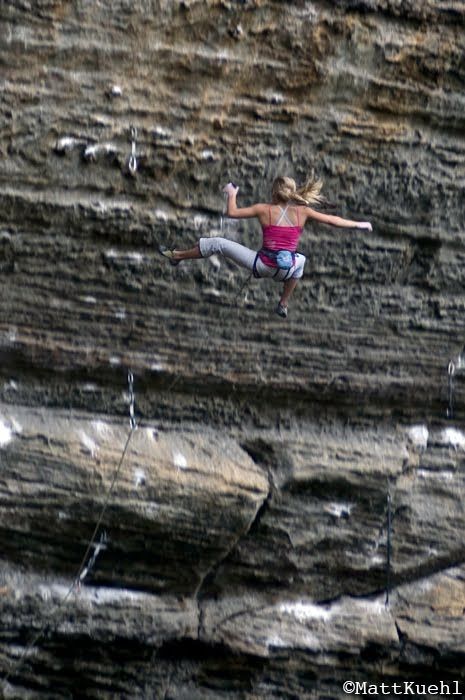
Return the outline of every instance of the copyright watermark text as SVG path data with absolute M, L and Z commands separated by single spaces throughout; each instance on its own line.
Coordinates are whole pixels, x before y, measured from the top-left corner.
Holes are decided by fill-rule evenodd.
M 431 695 L 444 696 L 454 696 L 462 695 L 459 681 L 441 681 L 437 683 L 431 684 L 420 683 L 415 681 L 409 681 L 389 683 L 370 683 L 366 681 L 361 682 L 357 681 L 348 680 L 343 683 L 343 690 L 345 694 L 366 696 L 399 695 L 419 697 Z

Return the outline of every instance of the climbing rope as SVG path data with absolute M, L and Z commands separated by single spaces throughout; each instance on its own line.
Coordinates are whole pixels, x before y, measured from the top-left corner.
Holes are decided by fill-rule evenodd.
M 130 369 L 128 372 L 128 378 L 129 400 L 129 406 L 130 426 L 131 430 L 137 430 L 137 423 L 135 417 L 135 404 L 134 381 L 133 373 Z
M 118 463 L 114 471 L 110 486 L 107 491 L 100 514 L 89 542 L 76 574 L 67 592 L 57 607 L 54 614 L 58 614 L 76 588 L 78 589 L 93 567 L 100 552 L 107 547 L 108 538 L 104 530 L 97 542 L 97 536 L 122 466 L 132 437 L 138 426 L 135 416 L 135 404 L 134 381 L 132 371 L 128 370 L 128 374 L 130 430 Z M 4 693 L 7 689 L 7 684 L 12 675 L 18 672 L 24 662 L 26 657 L 37 644 L 50 626 L 50 621 L 46 621 L 42 626 L 32 640 L 26 647 L 18 659 L 4 678 L 2 683 Z M 93 554 L 88 558 L 93 548 Z
M 239 298 L 250 282 L 253 276 L 253 275 L 252 271 L 246 278 L 240 287 L 235 297 L 235 304 L 237 305 Z
M 448 406 L 446 415 L 451 420 L 454 416 L 454 377 L 456 369 L 455 361 L 451 360 L 448 366 Z
M 387 531 L 386 554 L 386 569 L 385 606 L 387 607 L 389 603 L 389 598 L 391 583 L 391 542 L 392 520 L 392 509 L 389 478 L 387 484 Z
M 91 572 L 94 567 L 99 554 L 103 550 L 107 549 L 107 545 L 108 539 L 107 535 L 104 530 L 101 534 L 99 542 L 95 544 L 93 544 L 94 548 L 94 552 L 88 563 L 84 567 L 82 571 L 79 576 L 79 587 L 83 583 L 88 574 Z

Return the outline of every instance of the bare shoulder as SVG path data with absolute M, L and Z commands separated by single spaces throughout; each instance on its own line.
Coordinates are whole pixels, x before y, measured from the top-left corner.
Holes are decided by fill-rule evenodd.
M 318 212 L 310 207 L 304 205 L 300 207 L 300 209 L 305 216 L 310 218 L 317 214 Z
M 268 220 L 269 216 L 270 205 L 267 203 L 262 202 L 254 204 L 255 211 L 255 215 L 259 218 L 262 223 Z
M 305 226 L 304 225 L 307 219 L 313 218 L 316 212 L 308 206 L 300 204 L 302 205 L 295 205 L 301 226 Z
M 302 206 L 301 208 L 303 221 L 308 220 L 306 219 L 311 219 L 322 222 L 326 222 L 328 217 L 327 215 L 312 208 L 308 206 Z

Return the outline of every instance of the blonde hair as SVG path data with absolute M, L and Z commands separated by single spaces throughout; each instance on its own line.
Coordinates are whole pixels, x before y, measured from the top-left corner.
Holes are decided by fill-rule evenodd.
M 272 198 L 273 202 L 284 202 L 282 203 L 292 202 L 304 205 L 317 204 L 321 204 L 325 202 L 325 198 L 320 194 L 323 185 L 323 181 L 315 176 L 312 171 L 312 175 L 308 178 L 303 186 L 297 187 L 295 180 L 289 177 L 281 176 L 275 178 L 272 187 Z

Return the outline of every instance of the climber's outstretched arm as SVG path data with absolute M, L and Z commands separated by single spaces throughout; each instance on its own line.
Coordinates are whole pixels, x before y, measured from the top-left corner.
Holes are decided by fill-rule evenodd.
M 372 231 L 372 226 L 370 222 L 362 221 L 356 221 L 345 219 L 339 216 L 329 215 L 319 212 L 309 207 L 304 207 L 303 212 L 306 219 L 310 219 L 333 226 L 343 228 L 351 228 L 362 229 Z

